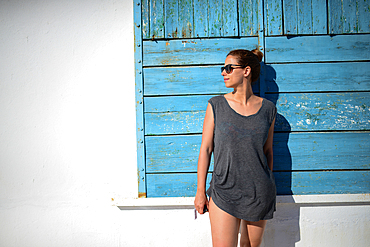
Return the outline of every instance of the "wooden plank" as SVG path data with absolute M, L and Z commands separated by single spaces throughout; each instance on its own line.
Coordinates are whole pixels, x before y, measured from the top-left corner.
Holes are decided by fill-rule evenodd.
M 146 136 L 146 168 L 148 173 L 173 172 L 197 172 L 197 166 L 199 151 L 201 143 L 201 135 L 181 135 L 177 136 Z M 209 171 L 213 171 L 213 156 L 210 165 Z
M 169 38 L 177 38 L 181 35 L 179 35 L 180 31 L 179 26 L 179 15 L 178 11 L 179 7 L 178 4 L 179 0 L 167 0 L 164 2 L 165 6 L 165 36 Z
M 358 31 L 357 18 L 356 13 L 357 11 L 356 0 L 345 0 L 343 3 L 343 14 L 342 18 L 343 22 L 343 33 L 357 33 Z
M 278 172 L 274 173 L 277 187 L 277 195 L 287 195 L 292 194 L 296 195 L 317 194 L 349 194 L 370 193 L 370 171 L 319 171 L 315 172 Z M 196 173 L 177 173 L 173 174 L 147 174 L 148 184 L 148 197 L 191 197 L 195 196 L 196 190 L 197 178 Z M 211 173 L 207 177 L 207 189 L 211 178 Z
M 283 23 L 282 12 L 283 14 L 282 1 L 280 0 L 266 0 L 264 1 L 265 5 L 265 10 L 264 8 L 265 14 L 265 20 L 266 36 L 270 36 L 281 35 L 283 34 Z
M 149 39 L 150 37 L 150 31 L 149 26 L 150 28 L 149 17 L 149 8 L 150 10 L 149 4 L 149 0 L 143 0 L 141 1 L 142 7 L 141 17 L 142 19 L 142 33 L 143 39 Z M 136 5 L 139 6 L 141 5 Z M 138 4 L 137 2 L 136 4 Z
M 312 28 L 313 34 L 328 34 L 327 25 L 327 6 L 326 1 L 318 0 L 312 0 L 312 21 L 313 26 Z
M 284 34 L 291 35 L 297 35 L 298 33 L 298 12 L 297 1 L 295 0 L 284 0 L 283 2 L 284 22 Z
M 237 0 L 223 0 L 222 15 L 222 37 L 229 37 L 238 36 L 238 5 Z
M 297 92 L 344 91 L 367 91 L 370 87 L 370 62 L 345 62 L 341 63 L 306 63 L 284 64 L 272 64 L 266 65 L 266 92 Z
M 150 0 L 150 38 L 155 39 L 165 38 L 164 37 L 164 21 L 165 23 L 164 16 L 164 4 L 163 0 Z
M 274 138 L 274 171 L 321 170 L 346 169 L 370 169 L 370 132 L 335 132 L 313 133 L 309 133 L 275 133 Z
M 358 0 L 358 32 L 361 33 L 369 33 L 370 31 L 370 2 L 366 0 Z
M 221 37 L 222 35 L 222 9 L 223 11 L 222 1 L 216 0 L 209 0 L 209 9 L 210 11 L 208 12 L 209 24 L 209 37 Z
M 181 40 L 157 41 L 143 41 L 143 60 L 144 66 L 174 65 L 178 65 L 223 64 L 227 54 L 230 50 L 241 48 L 250 50 L 255 48 L 258 43 L 257 37 L 250 37 L 246 38 L 237 38 L 233 39 L 229 38 L 221 39 L 211 39 L 201 40 L 197 39 Z
M 359 92 L 357 93 L 291 93 L 269 94 L 265 96 L 269 99 L 277 104 L 278 114 L 275 127 L 276 131 L 311 131 L 334 130 L 370 130 L 370 92 Z M 145 99 L 145 134 L 150 135 L 177 134 L 192 133 L 201 133 L 203 120 L 207 103 L 207 97 L 203 96 L 189 96 L 185 97 L 181 96 L 173 97 L 156 97 Z
M 354 169 L 369 169 L 370 167 L 370 132 L 340 132 L 332 133 L 327 132 L 323 133 L 275 133 L 274 138 L 274 171 L 310 171 L 315 170 Z M 188 172 L 196 172 L 199 152 L 201 141 L 201 135 L 178 135 L 176 136 L 148 136 L 145 138 L 146 148 L 146 171 L 149 173 Z M 209 170 L 213 171 L 213 159 Z
M 357 93 L 306 93 L 296 94 L 292 93 L 284 94 L 270 94 L 265 96 L 277 104 L 278 114 L 275 127 L 277 131 L 310 131 L 333 130 L 370 130 L 370 92 Z
M 192 38 L 193 36 L 193 9 L 192 0 L 178 0 L 179 4 L 178 14 L 179 16 L 179 26 L 180 38 Z
M 147 96 L 154 95 L 176 95 L 199 94 L 224 94 L 232 91 L 232 89 L 226 88 L 220 70 L 221 65 L 217 66 L 205 66 L 183 67 L 162 67 L 148 68 L 144 69 L 144 94 Z M 255 83 L 253 86 L 253 92 L 259 94 L 259 83 Z
M 370 60 L 370 34 L 364 34 L 362 35 L 346 35 L 329 37 L 331 36 L 298 36 L 293 38 L 279 37 L 266 37 L 265 63 L 299 62 L 348 61 L 353 61 Z
M 297 195 L 316 194 L 345 194 L 370 193 L 370 171 L 319 171 L 315 172 L 274 172 L 277 189 L 277 195 L 286 195 L 293 194 Z
M 328 17 L 329 23 L 329 30 L 330 34 L 342 34 L 343 32 L 343 5 L 342 0 L 328 0 L 328 9 L 329 19 Z
M 147 174 L 148 180 L 148 197 L 194 197 L 196 192 L 197 180 L 195 173 L 176 173 L 172 174 Z M 211 178 L 211 173 L 207 177 L 207 187 L 208 189 Z
M 258 34 L 258 1 L 256 0 L 240 0 L 239 3 L 239 30 L 240 36 L 257 36 Z
M 312 22 L 313 24 L 312 15 L 312 4 L 311 0 L 298 0 L 298 34 L 311 34 L 313 33 L 312 28 Z
M 209 32 L 208 31 L 208 15 L 209 9 L 208 0 L 194 0 L 194 36 L 197 37 L 208 37 Z
M 207 107 L 208 101 L 212 96 L 210 95 L 200 95 L 198 96 L 172 96 L 150 97 L 146 97 L 144 103 L 144 111 L 147 113 L 152 112 L 150 113 L 157 112 L 161 113 L 170 112 L 178 112 L 201 111 L 205 111 Z
M 185 134 L 200 133 L 202 132 L 203 120 L 205 115 L 205 111 L 196 111 L 192 112 L 180 112 L 158 113 L 145 113 L 145 131 L 146 135 L 152 135 L 175 134 Z
M 327 34 L 327 12 L 326 1 L 318 0 L 286 0 L 283 1 L 284 7 L 284 33 L 288 35 L 313 34 Z

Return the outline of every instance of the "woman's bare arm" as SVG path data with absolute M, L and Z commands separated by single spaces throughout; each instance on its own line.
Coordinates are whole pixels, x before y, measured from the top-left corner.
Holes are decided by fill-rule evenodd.
M 213 151 L 214 126 L 214 119 L 213 112 L 212 108 L 210 104 L 208 104 L 206 112 L 203 126 L 202 141 L 198 160 L 197 179 L 198 180 L 197 187 L 197 191 L 194 203 L 195 207 L 200 214 L 203 214 L 204 205 L 208 206 L 208 201 L 206 195 L 206 183 L 207 175 L 210 163 L 211 155 Z

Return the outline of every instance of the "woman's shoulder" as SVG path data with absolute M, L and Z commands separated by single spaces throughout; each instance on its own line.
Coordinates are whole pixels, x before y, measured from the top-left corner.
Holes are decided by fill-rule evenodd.
M 223 98 L 225 97 L 222 95 L 218 95 L 216 96 L 215 96 L 209 99 L 208 102 L 211 104 L 215 104 L 220 102 L 224 100 Z
M 275 104 L 271 101 L 265 98 L 263 98 L 263 103 L 270 108 L 274 108 L 272 109 L 276 108 Z

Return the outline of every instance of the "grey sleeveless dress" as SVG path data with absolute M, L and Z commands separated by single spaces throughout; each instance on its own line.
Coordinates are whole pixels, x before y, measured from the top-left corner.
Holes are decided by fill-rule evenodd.
M 230 107 L 224 96 L 217 96 L 212 98 L 208 101 L 211 105 L 213 110 L 215 123 L 214 138 L 214 169 L 211 182 L 207 193 L 218 207 L 237 218 L 249 221 L 255 221 L 272 219 L 276 203 L 276 188 L 273 173 L 269 168 L 267 163 L 267 159 L 263 151 L 263 147 L 268 137 L 268 132 L 277 111 L 275 105 L 270 101 L 263 99 L 261 107 L 257 113 L 249 116 L 244 116 L 239 114 Z

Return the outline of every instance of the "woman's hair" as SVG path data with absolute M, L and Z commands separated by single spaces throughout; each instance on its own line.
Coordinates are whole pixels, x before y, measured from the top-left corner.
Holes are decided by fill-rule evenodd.
M 259 50 L 255 49 L 251 51 L 242 49 L 236 49 L 238 50 L 233 50 L 229 52 L 227 56 L 231 55 L 237 59 L 239 64 L 243 66 L 250 66 L 251 68 L 251 81 L 254 82 L 258 80 L 260 73 L 260 61 L 261 63 L 263 57 L 263 53 Z

